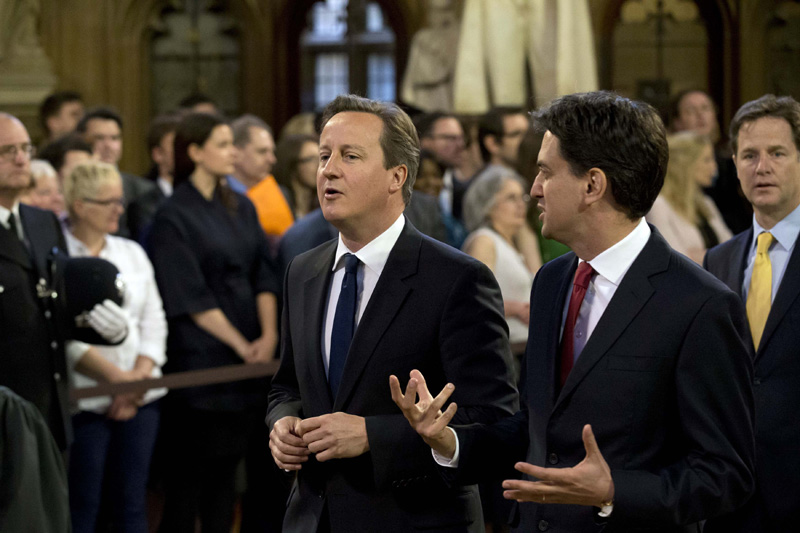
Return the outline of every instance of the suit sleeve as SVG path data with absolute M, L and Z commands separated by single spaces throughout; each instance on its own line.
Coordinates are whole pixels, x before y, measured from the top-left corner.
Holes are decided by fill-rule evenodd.
M 660 522 L 672 524 L 686 524 L 733 510 L 745 502 L 754 489 L 754 449 L 752 375 L 752 363 L 741 334 L 745 327 L 743 306 L 734 293 L 725 291 L 710 298 L 700 309 L 687 331 L 677 361 L 674 383 L 680 421 L 682 450 L 675 450 L 675 462 L 650 471 L 617 469 L 612 471 L 615 488 L 615 506 L 609 522 L 617 527 L 633 527 L 637 524 Z
M 492 273 L 483 265 L 474 261 L 461 275 L 452 288 L 441 318 L 439 344 L 440 356 L 445 378 L 456 386 L 451 401 L 457 402 L 458 410 L 453 420 L 453 424 L 491 423 L 512 414 L 518 408 L 518 399 L 511 372 L 512 363 L 500 292 Z M 409 425 L 402 414 L 375 416 L 365 418 L 376 487 L 385 488 L 395 481 L 437 476 L 430 449 Z M 435 396 L 440 391 L 431 391 Z

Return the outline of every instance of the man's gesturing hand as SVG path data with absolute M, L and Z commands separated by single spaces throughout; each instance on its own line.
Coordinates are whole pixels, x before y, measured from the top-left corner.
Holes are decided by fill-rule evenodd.
M 586 458 L 573 468 L 544 468 L 521 462 L 514 465 L 517 470 L 540 480 L 535 482 L 520 480 L 504 480 L 503 485 L 505 499 L 546 503 L 574 504 L 601 507 L 601 504 L 612 500 L 614 495 L 614 486 L 609 467 L 601 454 L 590 425 L 586 424 L 583 429 L 582 436 L 586 452 Z
M 393 402 L 400 408 L 412 427 L 432 449 L 444 457 L 452 459 L 455 453 L 456 445 L 455 436 L 447 427 L 457 410 L 457 405 L 452 402 L 443 413 L 441 408 L 451 395 L 455 388 L 453 384 L 448 384 L 434 399 L 428 390 L 425 380 L 421 372 L 415 369 L 410 372 L 410 379 L 405 394 L 402 391 L 398 378 L 394 375 L 390 375 L 390 385 Z M 418 395 L 419 401 L 415 401 Z
M 288 416 L 280 419 L 273 425 L 273 429 L 270 433 L 270 441 L 269 446 L 277 466 L 285 470 L 300 470 L 303 463 L 307 461 L 310 453 L 305 443 L 298 433 L 298 426 L 301 422 L 301 418 Z
M 370 450 L 366 430 L 366 420 L 362 417 L 341 412 L 336 412 L 302 420 L 298 425 L 298 434 L 307 446 L 309 451 L 316 454 L 316 458 L 320 463 L 331 459 L 357 457 Z

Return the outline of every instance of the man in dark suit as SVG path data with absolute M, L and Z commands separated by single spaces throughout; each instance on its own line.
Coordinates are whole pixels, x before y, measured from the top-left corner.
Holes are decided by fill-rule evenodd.
M 272 426 L 270 448 L 278 467 L 297 472 L 284 523 L 284 532 L 349 531 L 407 532 L 416 530 L 477 532 L 484 529 L 477 486 L 447 488 L 438 476 L 427 446 L 405 422 L 386 389 L 390 373 L 406 375 L 414 368 L 424 369 L 432 384 L 442 387 L 449 381 L 459 382 L 460 422 L 491 422 L 513 413 L 518 398 L 511 382 L 510 355 L 499 287 L 487 267 L 463 254 L 420 234 L 403 216 L 418 167 L 418 139 L 409 117 L 396 106 L 353 96 L 340 96 L 327 106 L 323 118 L 317 186 L 323 216 L 341 232 L 339 238 L 295 258 L 288 266 L 285 282 L 281 366 L 272 383 L 267 421 Z
M 101 161 L 117 166 L 122 156 L 123 145 L 122 132 L 123 124 L 121 116 L 113 109 L 106 107 L 98 107 L 90 110 L 86 113 L 77 125 L 77 130 L 91 146 L 95 157 Z M 123 185 L 123 194 L 126 205 L 130 205 L 141 197 L 147 194 L 147 201 L 154 204 L 160 200 L 157 193 L 154 196 L 151 192 L 155 185 L 142 177 L 125 172 L 120 171 Z M 132 232 L 129 224 L 127 210 L 120 217 L 117 235 L 122 237 L 133 238 L 137 237 Z M 145 208 L 155 211 L 156 205 Z M 143 200 L 139 202 L 139 209 L 143 208 L 142 204 Z
M 450 416 L 459 411 L 452 404 L 440 413 L 452 389 L 443 390 L 434 402 L 418 371 L 404 393 L 395 377 L 391 382 L 393 396 L 411 423 L 437 453 L 436 459 L 448 480 L 461 483 L 500 469 L 513 460 L 524 479 L 503 481 L 506 498 L 518 501 L 513 524 L 521 531 L 700 531 L 698 522 L 742 505 L 753 491 L 753 455 L 751 365 L 741 331 L 745 326 L 744 310 L 736 294 L 671 248 L 643 218 L 660 191 L 668 159 L 664 127 L 653 107 L 604 92 L 564 96 L 534 115 L 534 124 L 546 130 L 538 162 L 540 170 L 530 193 L 538 199 L 543 235 L 566 244 L 574 251 L 543 266 L 533 284 L 529 341 L 526 352 L 522 409 L 513 416 L 492 425 L 447 428 Z
M 30 185 L 30 158 L 34 151 L 27 130 L 18 118 L 0 112 L 0 384 L 8 387 L 38 408 L 60 448 L 65 450 L 72 436 L 68 411 L 68 384 L 64 352 L 69 326 L 63 303 L 63 288 L 58 282 L 53 259 L 55 254 L 67 252 L 60 224 L 53 213 L 20 204 L 19 197 Z M 113 325 L 105 334 L 119 342 L 119 328 Z M 124 329 L 124 314 L 119 325 Z M 106 312 L 113 313 L 116 309 L 108 308 Z
M 800 459 L 797 454 L 800 430 L 797 420 L 797 409 L 800 405 L 800 266 L 800 249 L 797 245 L 800 226 L 800 104 L 792 98 L 767 95 L 741 106 L 731 124 L 731 138 L 738 177 L 745 195 L 753 206 L 754 216 L 751 228 L 709 251 L 706 256 L 704 266 L 746 301 L 751 347 L 755 350 L 754 375 L 757 491 L 742 511 L 708 523 L 707 531 L 788 532 L 800 528 Z

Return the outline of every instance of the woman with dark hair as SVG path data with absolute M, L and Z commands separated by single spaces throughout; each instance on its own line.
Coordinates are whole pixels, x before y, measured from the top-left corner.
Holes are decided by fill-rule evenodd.
M 305 134 L 297 134 L 285 137 L 278 144 L 276 150 L 276 157 L 277 161 L 273 169 L 274 176 L 280 185 L 292 210 L 295 220 L 298 220 L 315 209 L 319 206 L 316 187 L 316 174 L 319 161 L 319 143 L 316 137 Z
M 268 361 L 273 358 L 277 339 L 276 301 L 277 279 L 269 266 L 267 242 L 251 201 L 227 188 L 223 177 L 233 172 L 234 154 L 232 129 L 218 116 L 196 113 L 184 116 L 175 134 L 175 187 L 173 195 L 160 207 L 154 219 L 148 245 L 169 324 L 167 373 Z M 199 515 L 204 531 L 229 531 L 233 515 L 235 471 L 257 422 L 263 424 L 267 385 L 263 380 L 248 380 L 175 390 L 164 405 L 163 426 L 166 501 L 161 530 L 171 532 L 194 531 L 195 518 Z

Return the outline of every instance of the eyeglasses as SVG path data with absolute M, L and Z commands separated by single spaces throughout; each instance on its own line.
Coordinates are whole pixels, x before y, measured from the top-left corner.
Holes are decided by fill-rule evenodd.
M 100 200 L 89 198 L 82 198 L 83 201 L 89 203 L 106 207 L 114 206 L 122 208 L 125 208 L 126 204 L 124 198 L 113 198 L 104 200 Z
M 504 202 L 513 203 L 522 203 L 527 205 L 530 202 L 531 198 L 528 194 L 519 195 L 515 194 L 509 194 L 498 199 L 498 203 L 506 203 Z
M 13 161 L 17 156 L 21 152 L 25 154 L 28 159 L 32 158 L 36 153 L 36 147 L 29 143 L 23 143 L 21 144 L 12 144 L 0 146 L 0 159 L 3 159 L 7 161 Z

